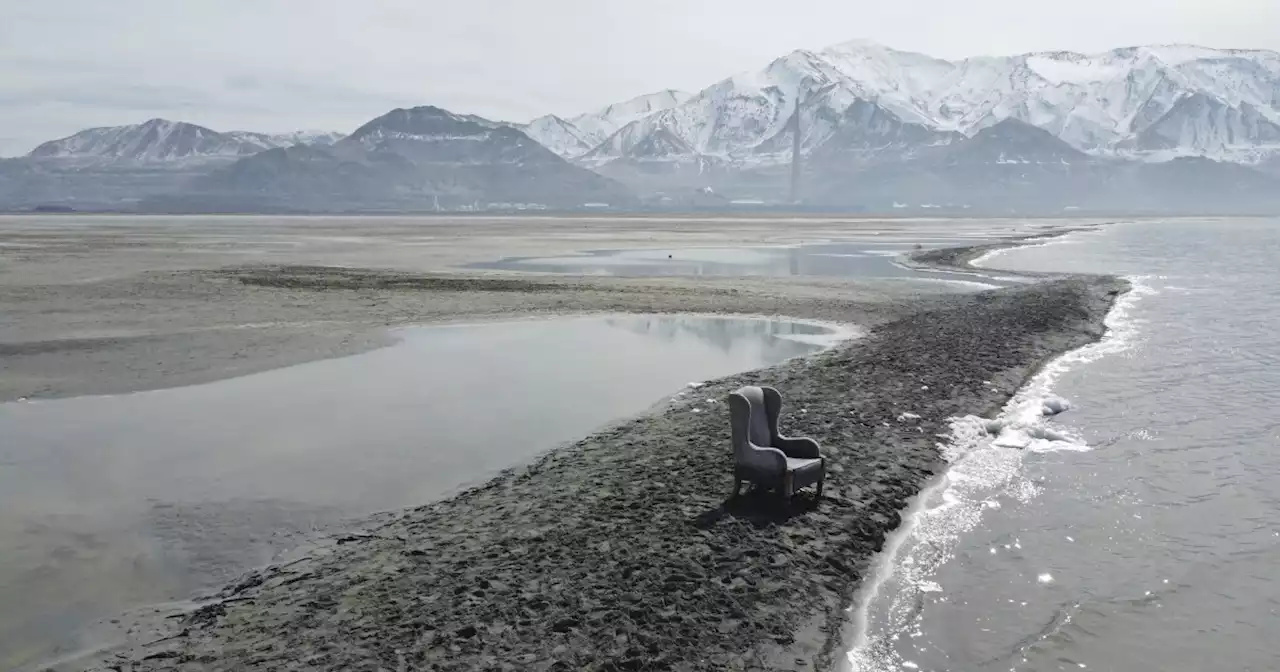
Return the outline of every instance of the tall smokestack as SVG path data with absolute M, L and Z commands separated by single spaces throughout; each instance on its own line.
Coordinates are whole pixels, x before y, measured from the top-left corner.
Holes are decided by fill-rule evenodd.
M 792 127 L 793 137 L 793 153 L 791 171 L 791 200 L 792 204 L 798 204 L 800 200 L 801 150 L 801 101 L 802 93 L 798 91 Z

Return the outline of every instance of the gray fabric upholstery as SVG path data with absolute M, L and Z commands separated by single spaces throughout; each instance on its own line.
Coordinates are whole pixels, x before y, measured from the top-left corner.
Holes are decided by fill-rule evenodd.
M 786 469 L 786 454 L 772 446 L 772 441 L 765 404 L 765 399 L 761 388 L 742 388 L 730 396 L 731 417 L 735 459 L 738 467 L 765 477 L 776 476 Z
M 732 438 L 735 460 L 735 496 L 743 480 L 768 488 L 776 488 L 781 495 L 788 496 L 797 489 L 810 485 L 816 485 L 820 496 L 825 475 L 825 464 L 816 441 L 806 438 L 785 437 L 778 432 L 778 420 L 782 406 L 781 394 L 775 388 L 747 386 L 730 394 L 730 401 Z
M 746 398 L 750 406 L 748 439 L 757 446 L 772 446 L 772 432 L 769 424 L 766 403 L 762 388 L 757 387 L 753 388 L 743 388 L 738 391 Z
M 794 472 L 799 472 L 813 470 L 821 467 L 822 463 L 822 459 L 798 458 L 787 457 L 786 460 L 786 468 Z

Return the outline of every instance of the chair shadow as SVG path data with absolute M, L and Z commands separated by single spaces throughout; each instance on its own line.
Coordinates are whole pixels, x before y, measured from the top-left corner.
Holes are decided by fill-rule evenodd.
M 821 502 L 815 493 L 804 491 L 796 493 L 789 501 L 785 501 L 774 492 L 760 489 L 752 489 L 735 497 L 728 498 L 718 506 L 695 516 L 690 522 L 695 527 L 702 529 L 709 529 L 722 520 L 729 518 L 746 521 L 757 527 L 764 527 L 783 524 L 816 510 Z

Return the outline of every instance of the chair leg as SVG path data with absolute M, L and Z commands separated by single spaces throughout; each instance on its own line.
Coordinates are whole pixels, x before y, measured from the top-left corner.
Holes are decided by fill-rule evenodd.
M 822 498 L 825 480 L 825 476 L 817 481 L 816 491 L 817 499 L 819 500 Z
M 736 474 L 734 480 L 734 485 L 732 493 L 730 499 L 734 499 L 739 498 L 742 481 Z

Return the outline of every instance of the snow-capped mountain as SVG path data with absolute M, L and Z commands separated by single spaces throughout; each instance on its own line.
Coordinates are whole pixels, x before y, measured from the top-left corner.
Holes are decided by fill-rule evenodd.
M 315 145 L 326 146 L 331 145 L 347 136 L 343 133 L 315 130 L 301 130 L 285 133 L 265 133 L 242 131 L 232 131 L 224 134 L 259 146 L 263 149 L 268 149 L 298 145 Z
M 1162 116 L 1150 124 L 1134 137 L 1131 144 L 1135 149 L 1150 151 L 1195 149 L 1212 155 L 1227 155 L 1252 148 L 1280 148 L 1280 125 L 1246 101 L 1236 105 L 1196 92 L 1182 97 Z
M 582 155 L 596 147 L 610 136 L 626 125 L 680 104 L 689 98 L 690 94 L 675 90 L 663 90 L 611 105 L 596 111 L 582 114 L 566 119 L 553 115 L 546 115 L 518 128 L 540 143 L 564 157 L 574 157 Z
M 168 162 L 210 157 L 234 158 L 263 150 L 261 145 L 214 131 L 198 125 L 161 119 L 152 119 L 141 124 L 87 129 L 68 137 L 41 144 L 28 155 L 32 158 L 47 159 L 94 159 L 106 161 L 128 161 L 142 163 Z
M 672 89 L 639 96 L 623 102 L 613 104 L 599 110 L 574 117 L 570 120 L 588 142 L 594 146 L 626 125 L 638 120 L 681 104 L 690 98 L 692 94 Z
M 528 124 L 515 126 L 544 146 L 563 157 L 570 158 L 576 157 L 590 150 L 594 146 L 585 133 L 571 122 L 555 115 L 545 115 L 534 120 Z
M 316 131 L 309 131 L 281 134 L 268 134 L 236 131 L 224 133 L 191 123 L 161 119 L 152 119 L 140 124 L 88 129 L 67 137 L 41 144 L 27 156 L 32 159 L 63 160 L 86 163 L 164 164 L 209 161 L 230 161 L 268 149 L 299 144 L 330 144 L 341 138 L 341 134 Z
M 977 165 L 1040 165 L 1067 166 L 1092 162 L 1090 156 L 1068 144 L 1048 131 L 1013 118 L 1008 118 L 980 130 L 971 138 L 957 144 L 946 153 L 945 163 L 952 166 Z
M 908 123 L 889 110 L 869 101 L 856 100 L 835 123 L 835 129 L 811 152 L 816 159 L 864 162 L 887 160 L 905 160 L 936 147 L 951 145 L 965 139 L 959 132 L 938 130 L 919 123 Z M 758 152 L 762 146 L 788 155 L 790 149 L 783 141 L 789 138 L 781 137 L 756 148 Z
M 818 51 L 799 50 L 775 60 L 762 70 L 737 75 L 716 83 L 680 103 L 635 120 L 583 155 L 596 164 L 622 158 L 671 159 L 673 155 L 640 157 L 638 148 L 687 146 L 691 156 L 784 158 L 790 155 L 787 127 L 799 101 L 804 152 L 824 144 L 846 120 L 849 107 L 860 101 L 873 103 L 904 123 L 969 135 L 1010 117 L 1044 129 L 1078 149 L 1097 154 L 1141 152 L 1153 148 L 1214 157 L 1238 156 L 1241 149 L 1273 144 L 1272 130 L 1280 121 L 1280 54 L 1268 51 L 1222 50 L 1180 45 L 1123 48 L 1096 55 L 1053 52 L 947 61 L 857 40 Z

